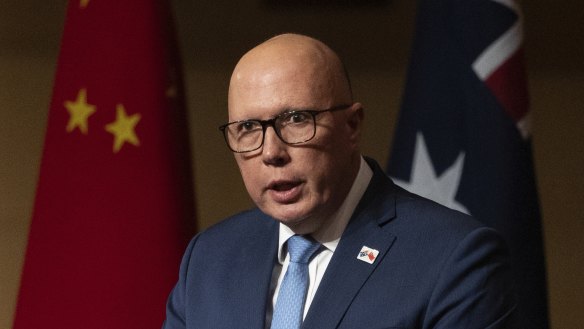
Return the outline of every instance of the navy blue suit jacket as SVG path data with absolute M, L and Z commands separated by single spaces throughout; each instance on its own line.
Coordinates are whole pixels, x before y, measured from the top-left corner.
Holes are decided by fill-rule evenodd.
M 327 268 L 302 327 L 306 329 L 349 328 L 465 328 L 513 328 L 510 323 L 515 305 L 512 293 L 507 251 L 502 240 L 496 232 L 483 226 L 469 217 L 407 192 L 393 184 L 376 163 L 369 161 L 374 170 L 372 181 L 354 213 Z M 162 327 L 167 329 L 192 328 L 264 328 L 266 306 L 270 303 L 269 288 L 278 248 L 278 222 L 255 209 L 233 216 L 197 235 L 188 246 L 180 268 L 179 281 L 171 293 L 167 306 L 167 319 Z M 373 265 L 359 260 L 357 256 L 363 245 L 380 251 Z

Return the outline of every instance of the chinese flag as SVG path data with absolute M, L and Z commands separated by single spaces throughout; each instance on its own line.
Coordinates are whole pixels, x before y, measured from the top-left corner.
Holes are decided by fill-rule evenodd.
M 155 0 L 78 0 L 69 2 L 50 111 L 33 215 L 14 324 L 15 329 L 160 328 L 164 318 L 166 298 L 177 278 L 178 266 L 188 238 L 193 232 L 195 223 L 186 114 L 170 6 L 167 2 Z

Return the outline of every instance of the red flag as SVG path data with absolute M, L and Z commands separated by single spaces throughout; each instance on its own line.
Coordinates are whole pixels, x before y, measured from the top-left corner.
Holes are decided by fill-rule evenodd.
M 80 0 L 69 3 L 58 64 L 33 215 L 14 324 L 14 329 L 119 328 L 159 328 L 164 318 L 166 298 L 176 280 L 180 259 L 195 223 L 187 125 L 180 71 L 169 3 L 153 0 L 98 1 Z

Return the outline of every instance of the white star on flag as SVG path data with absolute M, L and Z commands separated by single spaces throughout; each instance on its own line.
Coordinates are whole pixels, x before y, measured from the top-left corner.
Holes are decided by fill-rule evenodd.
M 395 183 L 401 187 L 409 191 L 439 203 L 445 206 L 465 213 L 470 214 L 467 208 L 456 200 L 455 197 L 459 185 L 464 163 L 465 153 L 461 152 L 451 167 L 446 170 L 440 177 L 437 177 L 423 137 L 422 132 L 417 132 L 416 143 L 410 182 L 403 181 L 392 177 Z

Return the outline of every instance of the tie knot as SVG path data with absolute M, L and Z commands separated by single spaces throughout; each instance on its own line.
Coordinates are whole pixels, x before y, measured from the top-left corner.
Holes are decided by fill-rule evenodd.
M 295 235 L 290 237 L 287 243 L 288 245 L 288 251 L 290 255 L 290 261 L 296 263 L 307 263 L 313 254 L 319 249 L 320 245 L 319 243 L 313 240 L 300 235 Z

